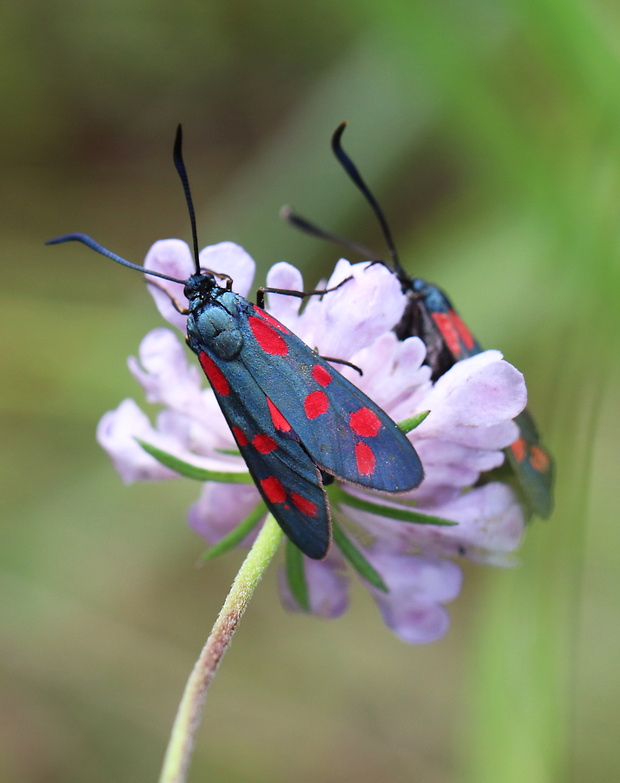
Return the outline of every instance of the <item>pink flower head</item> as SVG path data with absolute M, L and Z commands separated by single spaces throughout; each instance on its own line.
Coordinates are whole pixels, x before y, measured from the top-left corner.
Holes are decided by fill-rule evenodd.
M 524 531 L 524 514 L 511 488 L 497 481 L 477 486 L 480 476 L 503 463 L 503 450 L 515 440 L 518 431 L 513 419 L 527 403 L 523 376 L 496 351 L 486 351 L 457 363 L 433 384 L 425 362 L 426 348 L 417 336 L 399 342 L 392 330 L 402 315 L 407 300 L 396 277 L 383 264 L 355 263 L 340 259 L 326 285 L 331 288 L 350 276 L 348 284 L 323 296 L 310 297 L 304 307 L 299 298 L 270 293 L 266 310 L 322 355 L 348 360 L 363 371 L 363 375 L 341 364 L 335 366 L 398 422 L 430 410 L 426 419 L 408 434 L 423 462 L 426 478 L 417 490 L 398 496 L 366 491 L 343 483 L 331 504 L 334 521 L 378 575 L 379 581 L 366 583 L 387 625 L 404 641 L 418 643 L 434 641 L 446 632 L 449 622 L 445 604 L 458 596 L 462 575 L 454 557 L 464 557 L 481 562 L 507 564 Z M 162 406 L 154 426 L 132 399 L 103 416 L 97 435 L 124 481 L 157 480 L 177 476 L 137 444 L 136 438 L 189 464 L 212 471 L 243 474 L 248 471 L 212 391 L 206 384 L 194 357 L 187 354 L 179 334 L 159 327 L 143 338 L 138 358 L 130 357 L 128 367 L 145 392 L 147 401 Z M 189 513 L 190 525 L 214 545 L 246 519 L 261 500 L 255 485 L 207 481 Z M 309 611 L 321 616 L 335 617 L 347 609 L 349 582 L 344 540 L 322 561 L 304 560 Z M 232 290 L 246 297 L 252 284 L 255 263 L 241 247 L 227 242 L 205 248 L 200 255 L 201 267 L 232 278 Z M 145 267 L 184 280 L 195 271 L 190 250 L 183 241 L 172 239 L 156 242 L 147 255 Z M 170 296 L 183 308 L 185 301 L 181 284 L 158 280 L 158 286 L 148 286 L 163 317 L 184 334 L 186 317 L 174 308 Z M 304 291 L 301 272 L 286 263 L 276 263 L 267 274 L 267 287 Z M 394 517 L 411 512 L 456 523 L 451 526 L 412 523 Z M 300 608 L 285 578 L 280 587 L 287 607 Z

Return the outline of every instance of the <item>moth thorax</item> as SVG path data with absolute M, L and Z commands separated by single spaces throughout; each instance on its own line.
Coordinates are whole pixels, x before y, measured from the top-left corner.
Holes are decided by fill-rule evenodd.
M 189 316 L 187 326 L 188 332 L 200 343 L 208 345 L 219 357 L 225 360 L 232 360 L 237 356 L 243 345 L 243 337 L 239 327 L 238 319 L 217 303 L 210 303 L 193 311 Z

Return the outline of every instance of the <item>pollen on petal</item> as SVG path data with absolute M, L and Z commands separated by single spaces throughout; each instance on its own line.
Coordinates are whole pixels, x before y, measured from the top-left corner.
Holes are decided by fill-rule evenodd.
M 272 401 L 268 397 L 266 398 L 273 425 L 276 429 L 283 432 L 287 432 L 291 430 L 291 425 L 276 407 Z
M 244 432 L 237 426 L 234 426 L 231 428 L 236 441 L 240 447 L 248 445 L 248 439 Z
M 205 352 L 201 352 L 199 356 L 199 361 L 214 391 L 222 396 L 227 396 L 230 392 L 230 388 L 226 378 L 220 369 L 210 357 Z
M 257 434 L 252 440 L 252 444 L 257 451 L 262 454 L 267 454 L 276 449 L 277 449 L 277 444 L 271 437 L 265 434 Z
M 306 415 L 309 419 L 313 419 L 325 413 L 329 408 L 329 400 L 325 392 L 317 389 L 316 391 L 309 393 L 304 400 L 304 408 Z
M 321 386 L 326 387 L 332 380 L 332 375 L 326 368 L 321 365 L 316 364 L 313 368 L 311 373 L 314 380 Z
M 283 503 L 286 499 L 286 492 L 280 481 L 274 476 L 270 476 L 260 481 L 260 485 L 269 501 L 273 503 Z
M 293 492 L 291 495 L 291 499 L 296 508 L 303 513 L 310 516 L 315 517 L 317 513 L 317 505 L 297 493 Z
M 366 406 L 349 415 L 349 423 L 354 432 L 360 436 L 369 437 L 375 437 L 378 433 L 381 427 L 381 421 L 375 413 Z
M 355 443 L 355 456 L 359 473 L 362 475 L 372 475 L 374 472 L 376 463 L 376 459 L 372 449 L 368 444 L 361 442 Z
M 286 342 L 283 338 L 273 327 L 257 316 L 249 316 L 248 321 L 251 330 L 260 347 L 267 353 L 271 355 L 285 356 L 288 352 L 288 347 Z

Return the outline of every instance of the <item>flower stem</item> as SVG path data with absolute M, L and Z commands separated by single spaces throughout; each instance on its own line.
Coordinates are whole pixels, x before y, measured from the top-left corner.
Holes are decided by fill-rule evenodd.
M 165 756 L 159 783 L 185 783 L 187 776 L 196 734 L 199 726 L 207 691 L 239 621 L 262 575 L 274 555 L 283 535 L 273 516 L 269 515 L 239 571 L 207 641 L 189 677 L 178 709 Z

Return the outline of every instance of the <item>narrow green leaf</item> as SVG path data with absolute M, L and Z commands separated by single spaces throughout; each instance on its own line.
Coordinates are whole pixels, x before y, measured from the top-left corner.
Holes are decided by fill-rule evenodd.
M 334 520 L 332 520 L 332 527 L 334 542 L 337 544 L 343 555 L 355 570 L 368 582 L 380 590 L 387 593 L 389 590 L 379 574 L 361 552 L 344 533 Z
M 356 497 L 344 492 L 339 486 L 334 484 L 328 490 L 331 502 L 344 503 L 352 507 L 371 513 L 405 522 L 417 524 L 426 524 L 442 526 L 454 526 L 459 523 L 452 521 L 418 512 L 412 509 L 397 508 L 376 503 Z
M 414 429 L 420 425 L 427 417 L 430 414 L 431 410 L 426 410 L 412 417 L 398 423 L 398 427 L 406 434 L 407 434 Z
M 226 553 L 239 544 L 267 512 L 267 506 L 261 501 L 257 506 L 242 522 L 223 538 L 204 552 L 200 559 L 203 562 L 214 559 L 219 556 Z
M 304 568 L 303 555 L 300 549 L 287 538 L 286 541 L 286 569 L 288 584 L 293 596 L 301 608 L 306 612 L 310 612 L 310 605 L 307 582 Z
M 183 476 L 192 479 L 200 481 L 216 481 L 225 483 L 246 484 L 254 483 L 249 472 L 240 472 L 211 471 L 196 466 L 186 462 L 138 438 L 135 439 L 145 451 L 152 456 L 162 464 Z

